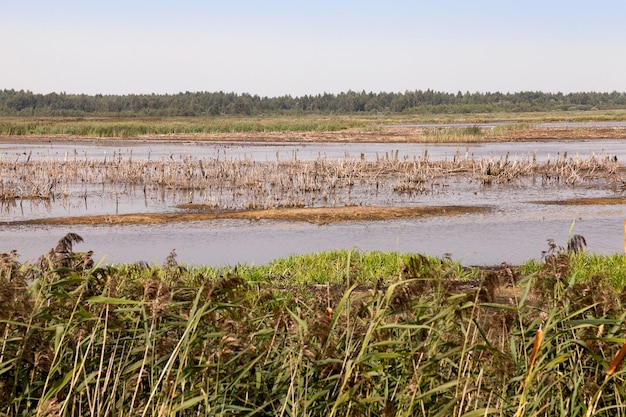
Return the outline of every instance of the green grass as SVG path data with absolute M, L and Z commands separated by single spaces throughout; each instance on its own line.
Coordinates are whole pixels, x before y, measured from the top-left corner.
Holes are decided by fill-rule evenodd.
M 608 277 L 611 285 L 616 289 L 620 291 L 626 289 L 626 257 L 621 254 L 608 256 L 592 255 L 581 257 L 575 257 L 572 266 L 572 274 L 574 282 L 593 282 L 597 280 L 601 281 Z
M 276 117 L 262 118 L 239 118 L 220 117 L 216 118 L 158 118 L 152 119 L 140 118 L 136 119 L 118 118 L 13 118 L 0 120 L 0 135 L 28 136 L 63 135 L 86 137 L 112 137 L 131 138 L 145 135 L 202 134 L 227 133 L 301 131 L 336 131 L 354 127 L 365 127 L 370 123 L 365 120 L 345 117 L 324 117 L 280 118 Z
M 164 265 L 127 264 L 106 266 L 90 264 L 90 254 L 72 253 L 71 246 L 81 238 L 71 233 L 58 243 L 70 252 L 52 251 L 34 265 L 18 263 L 16 254 L 0 254 L 0 415 L 20 416 L 41 415 L 67 416 L 90 415 L 166 416 L 177 415 L 393 416 L 576 415 L 626 416 L 624 381 L 626 375 L 615 355 L 626 342 L 619 276 L 623 276 L 625 258 L 553 252 L 543 262 L 533 261 L 515 269 L 517 290 L 510 300 L 486 299 L 479 282 L 494 272 L 463 267 L 449 259 L 399 253 L 336 251 L 292 257 L 261 266 L 242 265 L 237 267 L 179 266 L 171 255 Z
M 406 254 L 372 251 L 366 252 L 339 250 L 334 251 L 295 256 L 270 262 L 268 266 L 255 268 L 265 280 L 274 283 L 285 282 L 289 284 L 342 284 L 357 283 L 361 285 L 374 285 L 380 280 L 387 282 L 393 282 L 399 279 L 398 264 L 407 262 L 410 255 Z M 446 262 L 450 265 L 454 263 L 450 261 Z M 242 271 L 244 278 L 246 273 Z
M 442 142 L 457 141 L 470 142 L 483 140 L 486 136 L 485 130 L 478 126 L 469 126 L 471 127 L 457 128 L 446 128 L 442 127 L 426 130 L 424 133 L 426 140 L 433 142 Z
M 0 119 L 0 135 L 29 136 L 64 135 L 83 137 L 108 137 L 131 138 L 146 135 L 202 134 L 227 133 L 272 132 L 337 131 L 353 128 L 357 128 L 369 131 L 378 131 L 381 125 L 411 123 L 477 123 L 508 120 L 520 122 L 497 127 L 495 132 L 528 127 L 537 122 L 560 121 L 601 121 L 626 120 L 626 111 L 621 110 L 607 111 L 587 111 L 508 113 L 485 113 L 449 115 L 417 114 L 404 115 L 312 116 L 220 117 L 132 118 L 96 118 L 81 118 L 53 117 L 45 118 L 17 117 Z M 485 134 L 480 128 L 469 127 L 464 129 L 448 129 L 444 132 L 435 131 L 430 135 L 441 135 L 440 140 L 462 137 L 476 140 Z
M 626 291 L 626 256 L 622 254 L 607 255 L 589 254 L 584 256 L 572 256 L 568 277 L 573 284 L 584 284 L 597 282 L 608 283 L 611 287 L 617 291 Z M 536 274 L 544 268 L 544 262 L 532 260 L 521 266 L 521 270 L 524 275 L 529 275 Z

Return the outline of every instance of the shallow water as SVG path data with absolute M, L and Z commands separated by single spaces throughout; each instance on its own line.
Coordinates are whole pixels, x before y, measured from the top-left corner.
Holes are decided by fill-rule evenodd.
M 585 236 L 590 251 L 606 254 L 623 251 L 623 221 L 626 216 L 626 206 L 558 206 L 535 203 L 540 201 L 587 197 L 622 197 L 622 187 L 590 182 L 574 186 L 548 187 L 536 180 L 525 179 L 514 184 L 484 186 L 479 183 L 451 177 L 432 185 L 425 193 L 413 195 L 373 195 L 367 186 L 350 197 L 356 202 L 365 200 L 369 204 L 434 205 L 482 205 L 492 209 L 488 214 L 423 219 L 341 223 L 321 226 L 278 221 L 243 221 L 227 220 L 159 225 L 51 227 L 0 225 L 0 253 L 15 249 L 21 254 L 20 260 L 33 260 L 55 246 L 57 240 L 70 231 L 80 234 L 85 240 L 76 250 L 94 250 L 96 258 L 109 263 L 143 261 L 161 263 L 172 249 L 176 249 L 179 261 L 185 263 L 221 265 L 244 263 L 262 264 L 279 257 L 323 250 L 351 248 L 425 253 L 438 256 L 448 253 L 465 264 L 498 264 L 502 262 L 517 263 L 540 256 L 547 247 L 546 241 L 551 238 L 565 246 L 572 221 L 576 221 L 574 232 Z M 29 159 L 98 159 L 110 158 L 179 159 L 188 156 L 195 158 L 245 158 L 261 161 L 296 158 L 311 161 L 323 154 L 328 158 L 343 158 L 347 155 L 371 160 L 393 156 L 397 152 L 399 158 L 418 158 L 427 153 L 430 160 L 445 159 L 452 160 L 455 156 L 494 157 L 509 154 L 510 160 L 530 154 L 541 161 L 566 152 L 571 156 L 616 155 L 619 161 L 626 161 L 626 140 L 591 140 L 587 141 L 540 141 L 536 142 L 450 145 L 430 144 L 233 144 L 127 141 L 123 145 L 97 141 L 41 144 L 0 145 L 0 157 L 22 163 Z M 177 212 L 175 205 L 184 201 L 185 196 L 174 193 L 145 194 L 140 190 L 124 193 L 89 189 L 88 198 L 61 199 L 52 203 L 34 200 L 14 201 L 0 206 L 0 220 L 5 221 L 45 217 L 143 212 Z
M 162 141 L 130 140 L 121 142 L 90 140 L 86 140 L 43 143 L 0 143 L 0 158 L 17 162 L 39 159 L 60 160 L 105 160 L 109 161 L 117 159 L 158 160 L 179 160 L 185 156 L 192 156 L 196 159 L 246 158 L 258 161 L 288 160 L 295 158 L 302 160 L 313 160 L 320 157 L 335 158 L 351 157 L 372 160 L 379 158 L 392 157 L 395 153 L 399 159 L 410 159 L 422 157 L 426 154 L 431 160 L 452 159 L 456 156 L 481 158 L 509 154 L 509 158 L 521 158 L 525 156 L 533 156 L 540 162 L 564 153 L 573 156 L 577 154 L 584 158 L 590 155 L 615 155 L 621 160 L 626 160 L 626 141 L 617 139 L 569 140 L 543 140 L 519 142 L 434 144 L 382 143 L 248 143 L 189 141 Z
M 2 228 L 2 250 L 17 249 L 21 260 L 33 260 L 55 246 L 58 239 L 71 231 L 83 237 L 85 242 L 76 246 L 77 251 L 94 250 L 94 259 L 101 259 L 106 263 L 117 263 L 142 261 L 159 264 L 164 262 L 171 250 L 175 249 L 180 263 L 222 266 L 247 263 L 264 264 L 274 259 L 291 255 L 338 249 L 397 251 L 443 256 L 448 254 L 465 265 L 495 265 L 505 262 L 514 264 L 541 257 L 541 252 L 547 249 L 547 239 L 554 239 L 559 245 L 565 245 L 575 213 L 546 219 L 522 219 L 494 216 L 466 216 L 454 218 L 421 219 L 368 222 L 352 222 L 319 226 L 306 223 L 296 223 L 277 221 L 243 221 L 225 220 L 205 222 L 158 225 L 53 227 L 33 226 L 26 227 L 14 226 Z M 601 217 L 578 217 L 573 232 L 585 236 L 590 252 L 609 254 L 623 251 L 623 221 L 626 211 L 622 210 L 606 214 Z

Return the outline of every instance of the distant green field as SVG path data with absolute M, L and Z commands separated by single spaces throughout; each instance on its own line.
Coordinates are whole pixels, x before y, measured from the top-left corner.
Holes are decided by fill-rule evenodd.
M 421 115 L 417 114 L 386 116 L 310 116 L 226 117 L 126 118 L 65 118 L 61 117 L 39 118 L 22 117 L 0 118 L 0 136 L 44 136 L 49 135 L 91 137 L 111 137 L 130 138 L 148 135 L 203 135 L 220 133 L 273 132 L 338 131 L 350 128 L 356 128 L 364 130 L 377 130 L 383 125 L 414 123 L 476 123 L 496 121 L 513 121 L 522 122 L 522 126 L 528 126 L 527 123 L 554 121 L 599 121 L 626 120 L 626 111 L 622 110 L 606 111 L 574 111 L 529 113 L 497 113 L 450 115 Z M 471 136 L 471 132 L 456 132 Z

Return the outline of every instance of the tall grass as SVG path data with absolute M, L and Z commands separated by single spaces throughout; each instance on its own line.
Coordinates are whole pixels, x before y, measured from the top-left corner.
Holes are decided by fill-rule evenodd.
M 481 123 L 495 121 L 512 120 L 520 122 L 507 124 L 493 129 L 494 133 L 500 133 L 532 127 L 532 123 L 555 121 L 604 121 L 625 120 L 626 114 L 623 110 L 606 110 L 602 111 L 568 111 L 505 113 L 485 113 L 438 115 L 430 114 L 394 114 L 335 116 L 313 115 L 309 116 L 215 117 L 164 117 L 156 118 L 136 117 L 80 117 L 76 118 L 64 117 L 17 117 L 0 119 L 0 135 L 17 136 L 58 136 L 133 138 L 148 135 L 206 135 L 219 133 L 280 132 L 329 132 L 357 128 L 367 131 L 379 131 L 381 126 L 390 124 L 433 123 Z M 475 127 L 457 129 L 434 129 L 421 136 L 423 140 L 474 140 L 489 138 L 489 133 Z
M 468 126 L 470 127 L 456 128 L 441 127 L 424 129 L 423 135 L 428 142 L 449 142 L 454 141 L 473 142 L 483 140 L 488 137 L 488 132 L 479 126 Z
M 464 269 L 450 260 L 398 254 L 367 254 L 350 251 L 323 254 L 316 258 L 293 259 L 260 271 L 242 267 L 232 270 L 179 266 L 173 255 L 163 267 L 141 264 L 114 266 L 93 265 L 88 254 L 71 252 L 77 236 L 67 236 L 35 265 L 20 264 L 15 253 L 0 256 L 0 413 L 19 416 L 129 415 L 134 416 L 197 415 L 386 416 L 441 415 L 467 416 L 498 415 L 626 415 L 621 358 L 625 314 L 616 291 L 601 275 L 586 283 L 575 269 L 581 254 L 559 253 L 545 259 L 530 275 L 519 277 L 507 287 L 501 280 L 495 295 L 509 293 L 509 301 L 484 292 L 487 280 L 478 279 L 494 272 Z M 318 276 L 307 280 L 286 274 L 290 266 L 334 277 L 338 285 L 310 285 L 319 281 Z
M 150 135 L 170 135 L 183 134 L 187 135 L 225 133 L 268 132 L 297 131 L 336 131 L 354 127 L 364 127 L 371 123 L 364 119 L 341 117 L 263 118 L 235 118 L 219 117 L 217 118 L 158 118 L 154 119 L 94 118 L 32 118 L 25 119 L 13 118 L 0 121 L 0 135 L 21 136 L 33 135 L 38 136 L 54 135 L 88 137 L 99 137 L 106 138 L 110 137 L 129 138 Z

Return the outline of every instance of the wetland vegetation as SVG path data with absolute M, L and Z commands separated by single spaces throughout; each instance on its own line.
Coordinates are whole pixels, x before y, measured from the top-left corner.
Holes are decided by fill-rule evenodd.
M 294 416 L 527 415 L 626 416 L 623 361 L 626 350 L 624 319 L 626 257 L 622 255 L 602 256 L 585 253 L 583 237 L 575 237 L 563 248 L 550 241 L 540 261 L 496 267 L 464 267 L 450 258 L 407 253 L 336 251 L 278 259 L 262 266 L 216 267 L 178 264 L 175 251 L 161 264 L 95 265 L 91 252 L 74 252 L 82 237 L 70 232 L 36 262 L 20 262 L 18 252 L 0 253 L 0 413 L 12 416 L 139 415 L 290 415 Z M 556 155 L 547 162 L 501 155 L 481 159 L 459 153 L 454 159 L 433 161 L 425 154 L 408 160 L 383 154 L 373 162 L 350 156 L 340 159 L 253 161 L 244 158 L 155 160 L 114 157 L 91 160 L 74 154 L 59 162 L 27 156 L 0 159 L 2 204 L 13 205 L 30 198 L 55 203 L 69 197 L 116 199 L 122 192 L 147 197 L 174 193 L 179 207 L 175 216 L 229 214 L 242 212 L 333 208 L 352 218 L 370 208 L 416 210 L 411 204 L 390 205 L 388 201 L 426 192 L 463 176 L 462 186 L 537 182 L 556 188 L 573 184 L 622 190 L 622 167 L 613 155 Z M 548 120 L 624 120 L 622 110 L 571 110 L 539 114 L 528 113 L 494 129 L 383 127 L 393 122 L 412 123 L 428 118 L 438 121 L 485 121 L 485 115 L 397 117 L 391 119 L 324 116 L 283 122 L 275 118 L 155 119 L 39 119 L 16 118 L 0 120 L 0 135 L 11 142 L 39 136 L 48 140 L 72 136 L 158 139 L 340 141 L 454 141 L 521 140 L 540 137 L 626 137 L 622 128 L 539 130 L 532 123 Z M 22 103 L 19 116 L 35 108 Z M 487 120 L 506 118 L 492 112 Z
M 541 138 L 626 138 L 626 128 L 622 126 L 607 126 L 544 128 L 535 127 L 536 123 L 556 121 L 580 122 L 585 121 L 622 121 L 626 119 L 626 110 L 510 113 L 504 112 L 476 114 L 456 114 L 440 115 L 436 114 L 342 115 L 254 116 L 168 117 L 164 118 L 146 117 L 0 117 L 0 137 L 9 138 L 35 137 L 48 139 L 61 138 L 103 138 L 184 139 L 221 141 L 294 142 L 320 141 L 333 142 L 464 142 L 522 140 L 533 140 Z M 497 123 L 487 129 L 479 128 L 478 123 Z M 445 126 L 450 123 L 465 124 L 463 127 Z
M 626 350 L 623 307 L 625 256 L 600 257 L 586 254 L 581 236 L 571 240 L 568 251 L 551 242 L 540 262 L 494 268 L 462 267 L 450 259 L 400 253 L 337 251 L 281 259 L 259 267 L 218 268 L 178 265 L 175 251 L 161 264 L 94 265 L 90 252 L 75 253 L 72 246 L 83 239 L 70 233 L 34 264 L 20 263 L 15 252 L 0 255 L 0 413 L 13 416 L 136 415 L 286 415 L 299 416 L 524 415 L 625 416 L 623 356 Z
M 505 185 L 538 184 L 547 189 L 553 187 L 593 186 L 619 190 L 624 187 L 621 163 L 613 155 L 568 156 L 566 152 L 539 162 L 533 154 L 514 158 L 507 155 L 476 158 L 468 153 L 457 152 L 452 159 L 431 160 L 427 152 L 419 156 L 399 158 L 397 153 L 378 155 L 374 161 L 359 157 L 328 158 L 321 155 L 313 160 L 301 160 L 295 155 L 290 158 L 260 161 L 249 158 L 219 156 L 212 158 L 197 159 L 190 155 L 158 159 L 113 155 L 97 159 L 82 157 L 76 152 L 61 159 L 32 158 L 28 155 L 0 157 L 0 201 L 7 210 L 24 200 L 35 199 L 44 201 L 51 205 L 80 200 L 86 205 L 96 199 L 109 201 L 111 206 L 115 205 L 115 213 L 56 222 L 113 223 L 142 221 L 139 212 L 118 216 L 117 202 L 121 197 L 130 196 L 145 200 L 170 200 L 177 207 L 176 212 L 144 215 L 144 222 L 207 220 L 221 218 L 274 218 L 307 220 L 317 222 L 403 217 L 474 212 L 487 208 L 456 205 L 426 207 L 415 201 L 416 197 L 459 188 L 479 189 L 494 184 Z M 41 223 L 55 220 L 37 219 Z

